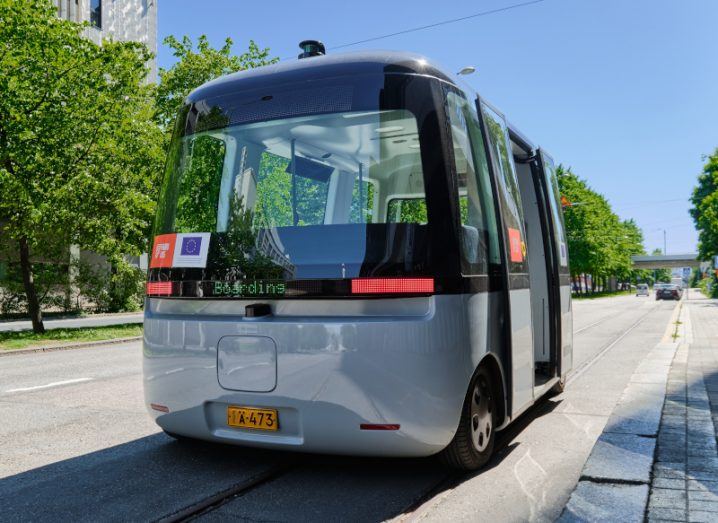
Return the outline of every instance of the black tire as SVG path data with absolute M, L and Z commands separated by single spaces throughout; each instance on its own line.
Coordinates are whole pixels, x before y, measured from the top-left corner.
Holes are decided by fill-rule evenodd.
M 494 379 L 488 371 L 483 367 L 478 370 L 466 396 L 457 431 L 451 442 L 439 455 L 439 459 L 448 467 L 469 471 L 478 470 L 488 462 L 493 454 L 495 443 L 495 428 L 497 424 L 497 397 Z

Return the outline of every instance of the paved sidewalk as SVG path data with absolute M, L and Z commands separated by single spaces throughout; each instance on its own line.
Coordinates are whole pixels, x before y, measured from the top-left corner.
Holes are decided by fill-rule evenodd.
M 718 428 L 718 300 L 705 299 L 698 291 L 691 291 L 688 299 L 684 299 L 671 320 L 662 341 L 649 352 L 636 370 L 584 466 L 581 477 L 561 517 L 560 521 L 673 521 L 718 522 L 718 449 L 716 443 Z
M 686 312 L 684 323 L 692 327 L 692 332 L 687 332 L 687 343 L 681 344 L 677 352 L 670 371 L 657 444 L 647 515 L 648 521 L 682 521 L 711 522 L 718 521 L 718 450 L 716 446 L 716 434 L 718 422 L 718 301 L 701 298 L 684 301 Z M 701 296 L 692 292 L 693 296 Z
M 108 326 L 124 324 L 135 324 L 143 322 L 143 312 L 135 313 L 99 314 L 89 315 L 85 317 L 73 318 L 49 319 L 44 321 L 44 325 L 47 330 L 62 328 L 72 328 L 93 327 Z M 29 320 L 19 320 L 17 321 L 0 321 L 0 332 L 15 332 L 31 330 L 33 326 Z
M 682 325 L 682 331 L 686 330 L 687 324 L 678 323 L 684 309 L 677 305 L 664 333 L 663 339 L 647 352 L 635 369 L 584 466 L 579 481 L 559 519 L 563 522 L 604 521 L 643 522 L 650 491 L 652 470 L 670 369 L 679 344 L 672 336 L 676 325 Z

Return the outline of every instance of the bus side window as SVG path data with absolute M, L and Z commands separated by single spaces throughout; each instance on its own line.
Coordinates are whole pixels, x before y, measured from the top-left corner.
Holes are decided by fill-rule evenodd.
M 477 115 L 464 97 L 450 90 L 446 97 L 453 145 L 455 169 L 458 177 L 458 192 L 461 223 L 461 242 L 464 253 L 462 272 L 467 275 L 476 274 L 486 274 L 488 270 L 488 263 L 500 264 L 500 256 L 495 212 L 487 161 Z
M 568 273 L 568 258 L 567 247 L 564 228 L 564 223 L 561 202 L 561 198 L 556 171 L 553 160 L 542 150 L 541 154 L 547 188 L 549 192 L 549 202 L 553 218 L 552 218 L 554 229 L 555 240 L 557 243 L 556 247 L 559 254 L 559 272 L 564 273 Z
M 389 200 L 387 211 L 387 223 L 411 223 L 426 224 L 428 221 L 426 203 L 425 198 L 410 197 L 405 198 L 393 198 Z
M 199 135 L 189 143 L 190 151 L 188 159 L 183 167 L 178 189 L 174 229 L 178 232 L 211 232 L 215 230 L 217 223 L 216 209 L 218 205 L 220 180 L 222 176 L 226 150 L 226 145 L 224 141 L 209 135 Z
M 518 184 L 512 155 L 509 144 L 508 129 L 503 117 L 482 102 L 481 108 L 488 132 L 489 143 L 494 157 L 494 169 L 497 174 L 500 203 L 506 229 L 505 231 L 506 243 L 510 272 L 515 273 L 524 273 L 528 271 L 526 263 L 526 243 Z
M 255 224 L 267 227 L 277 227 L 319 225 L 324 223 L 328 193 L 330 168 L 325 168 L 316 173 L 311 170 L 314 166 L 307 160 L 297 156 L 297 174 L 293 179 L 291 160 L 268 152 L 262 152 L 256 186 L 257 200 L 254 211 Z

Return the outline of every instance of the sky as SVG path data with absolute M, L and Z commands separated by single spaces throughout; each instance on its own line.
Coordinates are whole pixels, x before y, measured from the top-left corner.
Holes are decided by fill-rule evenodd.
M 603 194 L 622 219 L 633 218 L 643 230 L 646 251 L 664 247 L 664 229 L 668 254 L 696 252 L 697 235 L 688 212 L 690 195 L 707 156 L 718 147 L 718 0 L 547 0 L 493 14 L 332 51 L 334 46 L 522 3 L 527 0 L 485 0 L 442 2 L 421 0 L 344 2 L 335 0 L 246 2 L 238 0 L 162 0 L 158 8 L 159 39 L 158 66 L 169 68 L 175 59 L 161 41 L 168 35 L 197 37 L 205 33 L 212 44 L 219 47 L 227 36 L 233 39 L 235 53 L 242 53 L 251 39 L 281 59 L 294 59 L 299 51 L 297 43 L 305 38 L 323 40 L 329 53 L 366 49 L 406 50 L 423 54 L 452 71 L 473 65 L 477 72 L 464 80 L 505 113 L 506 117 L 533 141 Z

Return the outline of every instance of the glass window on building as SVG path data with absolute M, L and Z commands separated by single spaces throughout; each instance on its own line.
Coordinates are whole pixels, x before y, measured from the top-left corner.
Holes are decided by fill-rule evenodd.
M 101 29 L 102 25 L 102 0 L 90 0 L 90 22 L 92 26 Z

